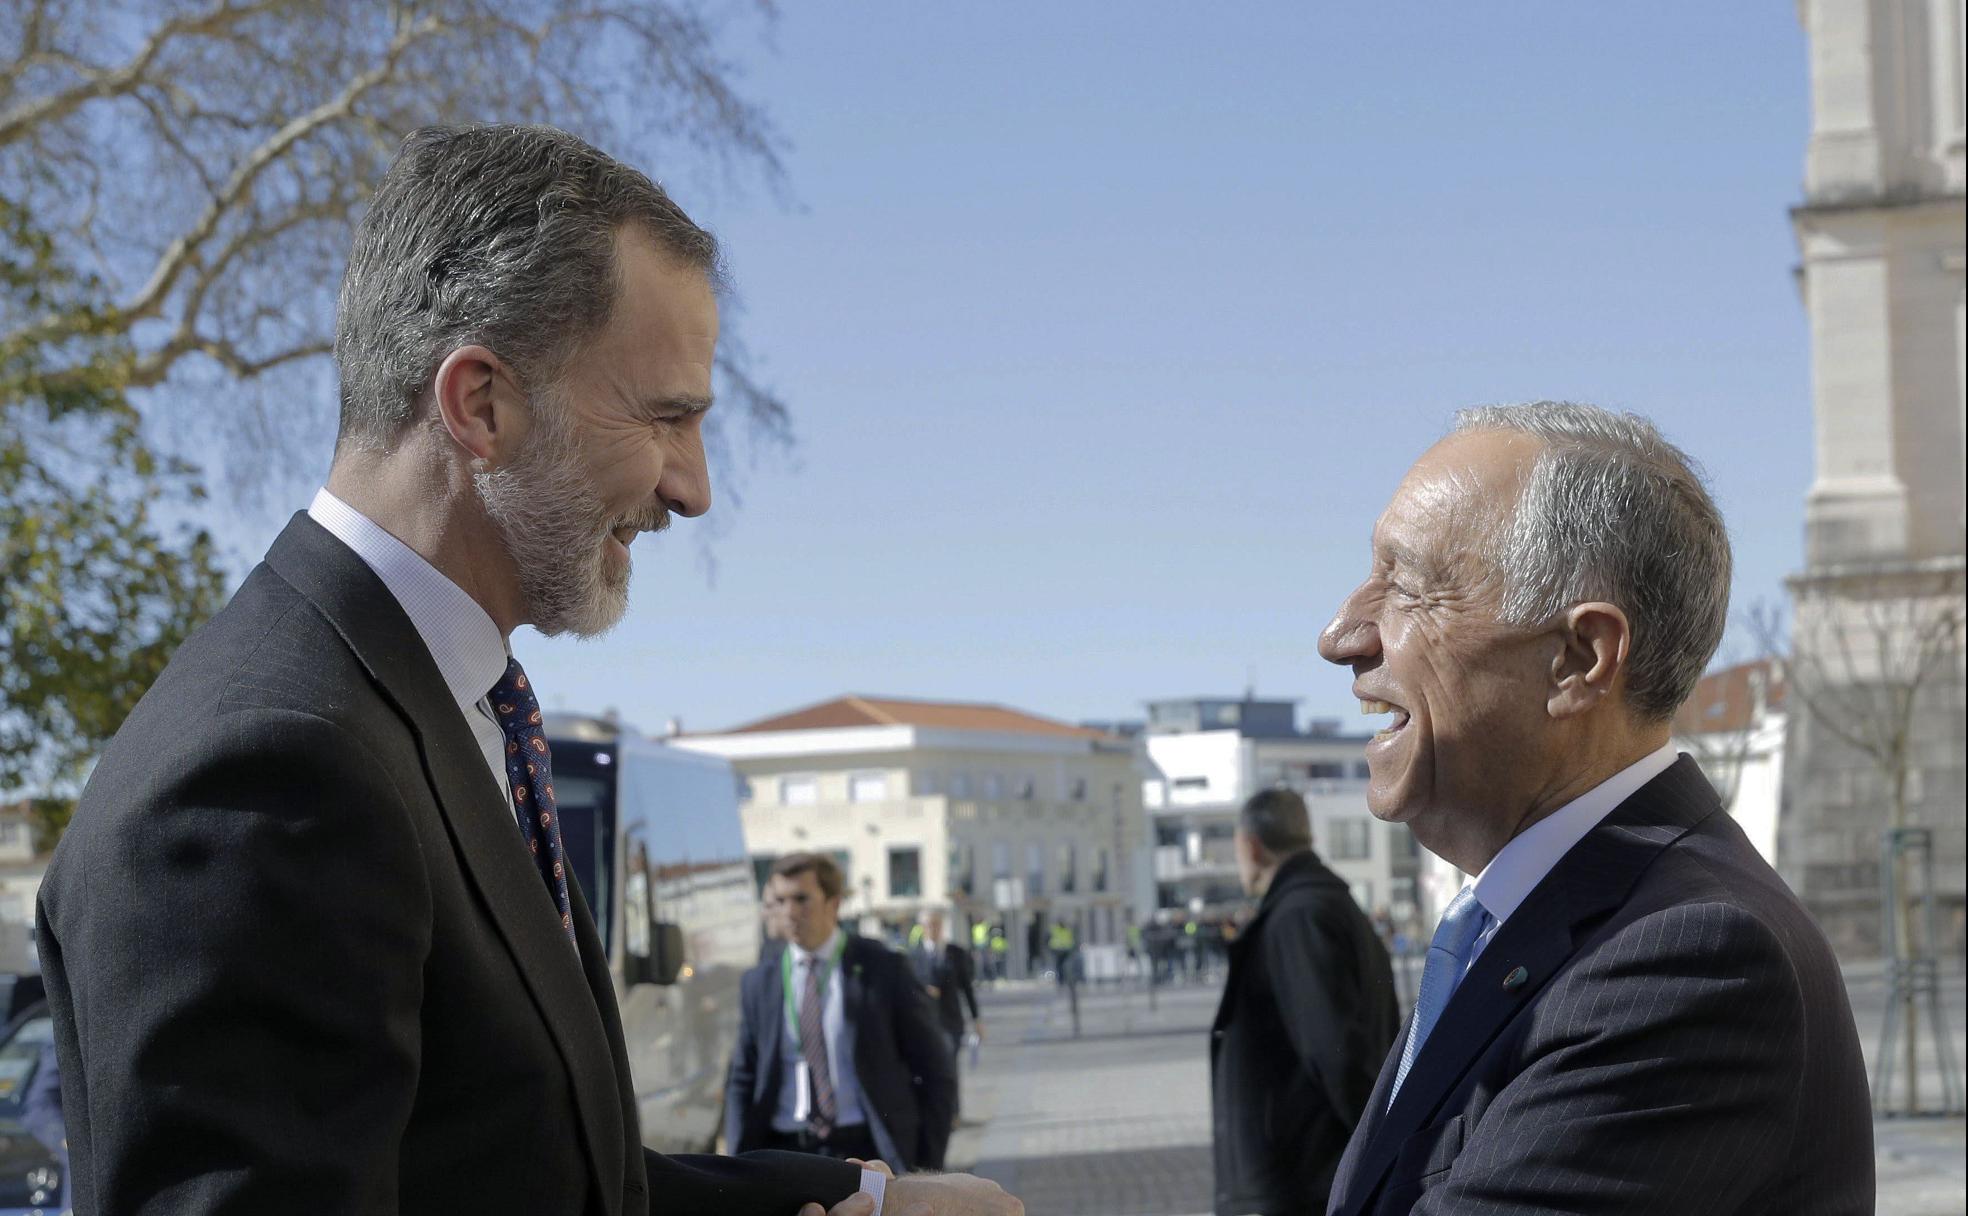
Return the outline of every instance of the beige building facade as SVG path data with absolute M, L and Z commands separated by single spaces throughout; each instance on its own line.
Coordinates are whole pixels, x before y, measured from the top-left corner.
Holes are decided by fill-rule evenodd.
M 1137 750 L 1128 739 L 999 706 L 848 696 L 719 733 L 676 737 L 674 745 L 726 758 L 742 778 L 741 811 L 748 850 L 761 881 L 775 859 L 802 850 L 827 853 L 841 863 L 848 881 L 842 914 L 866 933 L 899 938 L 924 912 L 943 911 L 960 941 L 977 922 L 1003 927 L 1010 946 L 1008 963 L 1019 973 L 1032 953 L 1034 924 L 1042 935 L 1060 920 L 1074 929 L 1090 974 L 1119 968 L 1129 925 L 1138 919 L 1146 876 Z

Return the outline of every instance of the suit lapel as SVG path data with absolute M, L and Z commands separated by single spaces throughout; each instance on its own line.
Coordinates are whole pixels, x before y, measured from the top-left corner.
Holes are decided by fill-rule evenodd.
M 321 609 L 415 733 L 425 764 L 425 775 L 457 851 L 562 1056 L 575 1094 L 586 1154 L 605 1207 L 616 1211 L 622 1194 L 624 1129 L 617 1091 L 620 1061 L 615 1058 L 584 965 L 606 968 L 586 905 L 575 914 L 582 958 L 571 951 L 538 872 L 527 855 L 506 800 L 420 636 L 381 580 L 348 548 L 303 513 L 293 519 L 269 552 L 266 563 Z
M 1436 1114 L 1442 1102 L 1508 1022 L 1540 992 L 1608 910 L 1620 907 L 1645 867 L 1665 848 L 1719 805 L 1694 762 L 1686 756 L 1623 803 L 1567 853 L 1502 926 L 1457 987 L 1421 1049 L 1390 1110 L 1386 1097 L 1412 1018 L 1385 1063 L 1360 1132 L 1339 1168 L 1334 1213 L 1352 1212 L 1373 1193 L 1405 1140 Z M 1505 989 L 1503 979 L 1521 967 L 1527 975 L 1520 983 Z
M 842 1013 L 843 1026 L 840 1056 L 855 1061 L 857 1075 L 860 1070 L 859 1066 L 857 1029 L 861 1023 L 863 1004 L 867 997 L 867 987 L 863 977 L 862 960 L 860 949 L 861 939 L 850 932 L 840 964 L 843 1002 Z

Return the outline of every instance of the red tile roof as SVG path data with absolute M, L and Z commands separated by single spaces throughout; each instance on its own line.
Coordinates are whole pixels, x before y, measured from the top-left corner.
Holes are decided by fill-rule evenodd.
M 1105 738 L 1105 732 L 1045 718 L 1000 705 L 848 695 L 735 727 L 729 733 L 752 733 L 850 727 L 899 725 L 1068 737 Z
M 1714 671 L 1702 678 L 1694 693 L 1676 714 L 1673 727 L 1675 733 L 1682 736 L 1743 730 L 1755 725 L 1758 684 L 1762 686 L 1764 707 L 1771 712 L 1783 712 L 1786 687 L 1783 663 L 1760 660 Z

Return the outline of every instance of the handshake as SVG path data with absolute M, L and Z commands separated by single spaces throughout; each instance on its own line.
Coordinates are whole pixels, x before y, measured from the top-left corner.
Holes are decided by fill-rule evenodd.
M 1005 1193 L 997 1183 L 968 1174 L 913 1174 L 898 1180 L 883 1162 L 853 1162 L 890 1178 L 880 1216 L 1024 1216 L 1024 1206 L 1019 1200 Z M 817 1202 L 805 1205 L 797 1216 L 877 1216 L 874 1198 L 858 1192 L 825 1211 Z

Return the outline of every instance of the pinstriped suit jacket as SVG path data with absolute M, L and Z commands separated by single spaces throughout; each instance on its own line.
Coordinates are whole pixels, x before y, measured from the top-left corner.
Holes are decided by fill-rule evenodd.
M 1389 1110 L 1387 1096 L 1404 1040 L 1397 1040 L 1341 1163 L 1328 1209 L 1331 1216 L 1661 1213 L 1811 1216 L 1874 1211 L 1874 1163 L 1869 1097 L 1855 1026 L 1840 971 L 1820 930 L 1728 816 L 1693 761 L 1685 756 L 1614 811 L 1561 861 L 1496 934 L 1457 988 Z M 1521 966 L 1528 977 L 1506 989 L 1504 979 Z

